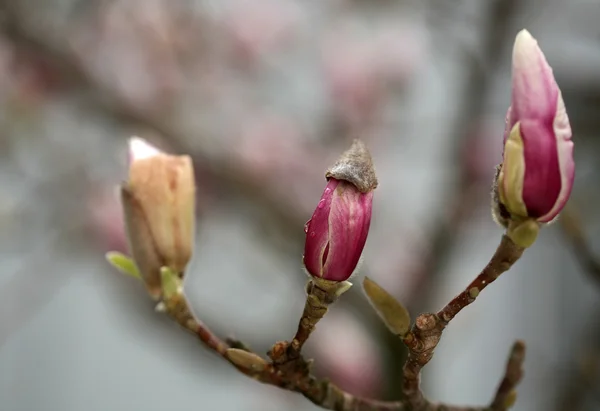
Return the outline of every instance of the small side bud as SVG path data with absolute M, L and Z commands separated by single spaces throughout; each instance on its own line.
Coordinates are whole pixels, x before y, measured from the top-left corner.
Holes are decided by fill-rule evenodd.
M 162 295 L 165 300 L 169 300 L 178 295 L 182 294 L 182 280 L 179 278 L 178 273 L 174 272 L 171 268 L 167 267 L 161 267 L 160 272 L 161 276 L 162 290 Z
M 335 292 L 338 297 L 340 296 L 346 292 L 351 288 L 353 284 L 351 282 L 347 281 L 343 281 L 343 282 L 338 283 L 338 287 L 337 287 Z
M 536 241 L 540 228 L 540 223 L 532 219 L 528 219 L 520 221 L 511 220 L 508 227 L 507 232 L 508 237 L 517 245 L 524 248 L 530 247 Z
M 306 290 L 307 294 L 311 294 L 313 285 L 317 285 L 321 289 L 330 294 L 336 298 L 339 297 L 346 292 L 351 288 L 353 284 L 348 281 L 333 281 L 320 278 L 314 276 L 307 284 Z
M 137 279 L 142 279 L 137 267 L 132 259 L 121 253 L 112 251 L 114 252 L 108 252 L 105 256 L 106 260 L 114 267 L 122 273 L 133 277 Z
M 231 348 L 226 350 L 226 354 L 227 358 L 234 364 L 242 368 L 242 369 L 249 370 L 255 372 L 262 372 L 266 368 L 268 364 L 266 360 L 255 354 L 241 349 Z
M 513 389 L 506 397 L 504 401 L 504 409 L 508 410 L 514 406 L 517 400 L 517 392 Z
M 411 322 L 410 314 L 406 308 L 383 288 L 367 277 L 363 281 L 363 287 L 370 302 L 381 319 L 392 333 L 401 337 L 405 336 L 408 332 L 410 328 Z

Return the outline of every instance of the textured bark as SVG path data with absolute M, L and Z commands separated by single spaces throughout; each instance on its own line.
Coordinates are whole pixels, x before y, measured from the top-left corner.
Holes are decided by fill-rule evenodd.
M 504 411 L 514 403 L 516 386 L 522 377 L 525 348 L 523 342 L 516 342 L 509 356 L 505 372 L 498 389 L 489 406 L 481 407 L 454 406 L 430 401 L 423 394 L 420 388 L 420 374 L 422 369 L 431 359 L 446 326 L 462 309 L 473 302 L 477 296 L 473 289 L 482 290 L 515 263 L 525 250 L 515 245 L 507 236 L 503 236 L 499 246 L 489 263 L 472 283 L 438 313 L 421 314 L 416 320 L 411 330 L 402 340 L 410 352 L 404 366 L 402 390 L 405 396 L 403 400 L 389 402 L 353 396 L 326 380 L 319 380 L 311 374 L 312 361 L 305 360 L 301 354 L 302 344 L 307 341 L 310 334 L 305 319 L 313 316 L 313 304 L 308 301 L 299 324 L 298 332 L 291 343 L 283 342 L 276 343 L 270 351 L 272 361 L 268 363 L 250 351 L 246 345 L 237 341 L 224 341 L 215 335 L 202 323 L 194 317 L 182 293 L 171 294 L 163 303 L 167 314 L 176 322 L 194 334 L 209 348 L 216 352 L 243 373 L 260 382 L 298 393 L 322 408 L 337 411 Z M 227 355 L 230 348 L 246 350 L 252 355 Z M 330 294 L 317 287 L 322 293 L 320 300 L 326 303 L 333 303 L 326 297 Z M 327 310 L 319 306 L 318 313 L 324 315 Z M 308 292 L 308 300 L 314 297 L 315 292 Z

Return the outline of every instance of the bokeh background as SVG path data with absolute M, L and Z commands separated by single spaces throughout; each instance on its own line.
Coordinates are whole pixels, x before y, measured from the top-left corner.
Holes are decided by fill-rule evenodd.
M 112 270 L 102 257 L 107 250 L 126 250 L 116 186 L 126 175 L 126 140 L 139 135 L 165 150 L 194 156 L 198 187 L 197 251 L 186 281 L 186 291 L 198 316 L 223 336 L 234 335 L 262 353 L 275 341 L 291 338 L 304 303 L 302 266 L 303 228 L 324 188 L 324 171 L 356 136 L 365 140 L 372 151 L 380 182 L 375 196 L 373 224 L 356 285 L 365 273 L 387 288 L 415 313 L 437 310 L 466 285 L 488 261 L 502 235 L 489 213 L 489 191 L 495 165 L 500 159 L 504 115 L 509 104 L 511 46 L 517 32 L 526 26 L 540 42 L 562 89 L 576 141 L 577 178 L 571 205 L 582 221 L 591 247 L 600 255 L 600 144 L 600 53 L 600 0 L 394 0 L 1 0 L 0 17 L 0 411 L 117 411 L 181 409 L 216 411 L 317 410 L 302 397 L 256 383 L 238 373 L 165 318 L 155 314 L 141 284 Z M 529 350 L 515 410 L 600 410 L 600 284 L 576 257 L 560 223 L 547 228 L 518 264 L 451 323 L 423 376 L 425 394 L 436 400 L 477 405 L 489 402 L 502 374 L 508 351 L 514 339 L 525 339 Z M 401 343 L 381 326 L 357 285 L 333 307 L 306 346 L 320 373 L 355 394 L 399 399 L 399 376 L 405 353 Z

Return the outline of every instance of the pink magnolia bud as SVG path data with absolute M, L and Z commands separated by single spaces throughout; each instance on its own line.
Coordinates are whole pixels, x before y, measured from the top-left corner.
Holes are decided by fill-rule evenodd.
M 500 201 L 513 218 L 531 218 L 541 223 L 549 222 L 558 215 L 568 200 L 572 189 L 574 177 L 574 167 L 572 133 L 562 97 L 552 71 L 536 41 L 527 30 L 523 30 L 517 35 L 513 50 L 512 75 L 512 100 L 507 115 L 504 139 L 504 160 L 498 176 L 498 196 Z
M 371 158 L 364 144 L 356 139 L 353 145 L 327 173 L 328 183 L 312 217 L 305 226 L 306 238 L 303 262 L 310 275 L 332 281 L 345 281 L 351 276 L 358 263 L 366 241 L 370 225 L 372 211 L 373 191 L 377 184 Z
M 160 272 L 161 267 L 168 267 L 182 275 L 191 257 L 194 241 L 195 211 L 195 186 L 192 162 L 189 156 L 176 156 L 163 153 L 139 138 L 132 138 L 129 145 L 130 154 L 129 178 L 121 188 L 121 194 L 129 243 L 133 258 L 152 295 L 158 298 L 161 289 Z

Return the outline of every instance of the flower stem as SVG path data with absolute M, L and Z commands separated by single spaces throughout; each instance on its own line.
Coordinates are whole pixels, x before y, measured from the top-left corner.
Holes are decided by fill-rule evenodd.
M 279 342 L 274 345 L 269 354 L 275 364 L 281 364 L 299 358 L 302 348 L 315 328 L 317 323 L 324 317 L 328 310 L 328 307 L 336 301 L 340 295 L 349 289 L 352 284 L 347 281 L 341 282 L 330 281 L 319 278 L 312 278 L 308 283 L 306 289 L 307 296 L 302 316 L 301 316 L 296 333 L 290 344 L 287 342 Z

